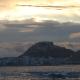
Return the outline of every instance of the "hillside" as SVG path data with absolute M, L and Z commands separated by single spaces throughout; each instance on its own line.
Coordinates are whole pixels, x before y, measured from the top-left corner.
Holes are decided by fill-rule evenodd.
M 31 47 L 26 51 L 24 51 L 26 52 L 18 57 L 22 57 L 27 56 L 38 57 L 69 57 L 74 54 L 74 51 L 73 51 L 69 49 L 63 48 L 65 47 L 60 47 L 55 45 L 51 42 L 41 42 L 37 43 Z
M 39 42 L 33 45 L 26 51 L 21 55 L 17 57 L 12 59 L 11 61 L 7 61 L 8 60 L 10 59 L 4 60 L 3 59 L 4 62 L 3 63 L 7 62 L 6 61 L 8 62 L 4 65 L 13 66 L 29 66 L 32 65 L 30 66 L 34 65 L 36 66 L 40 65 L 38 66 L 47 65 L 56 65 L 71 64 L 80 64 L 80 56 L 79 58 L 80 54 L 80 51 L 76 52 L 73 51 L 69 49 L 63 48 L 65 47 L 60 47 L 55 45 L 51 42 L 50 42 L 44 41 L 46 42 Z M 1 66 L 1 62 L 0 64 Z

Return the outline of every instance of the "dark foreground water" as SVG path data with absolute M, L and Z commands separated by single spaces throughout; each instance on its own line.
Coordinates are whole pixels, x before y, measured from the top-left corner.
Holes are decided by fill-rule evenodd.
M 79 65 L 72 66 L 71 64 L 70 66 L 66 65 L 67 66 L 35 66 L 21 67 L 0 67 L 0 80 L 80 80 L 80 69 L 79 71 L 80 67 Z
M 12 80 L 13 78 L 17 80 L 19 78 L 23 80 L 27 79 L 25 80 L 30 79 L 28 80 L 33 79 L 43 79 L 41 80 L 46 79 L 51 79 L 49 80 L 54 79 L 52 80 L 57 79 L 79 79 L 80 77 L 80 72 L 0 72 L 0 79 L 4 79 L 8 80 L 10 78 Z

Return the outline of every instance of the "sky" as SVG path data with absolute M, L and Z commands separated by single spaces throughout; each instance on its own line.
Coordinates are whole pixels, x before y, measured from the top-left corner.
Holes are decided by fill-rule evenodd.
M 0 0 L 0 42 L 14 42 L 25 41 L 29 42 L 42 41 L 48 40 L 46 41 L 61 42 L 68 42 L 66 41 L 73 42 L 79 42 L 80 40 L 80 0 Z
M 35 20 L 48 20 L 46 19 L 50 20 L 54 20 L 64 22 L 64 21 L 68 21 L 79 22 L 79 15 L 80 17 L 79 11 L 80 7 L 79 4 L 80 6 L 80 1 L 78 0 L 42 0 L 44 1 L 38 0 L 0 0 L 0 19 L 3 20 L 7 19 L 11 21 L 12 20 L 22 20 L 26 19 L 35 18 Z M 33 7 L 34 6 L 57 6 L 55 7 Z M 17 6 L 20 5 L 34 5 L 31 7 L 29 6 Z M 63 6 L 62 9 L 60 6 Z M 57 8 L 58 5 L 59 7 Z M 73 6 L 75 7 L 70 7 Z

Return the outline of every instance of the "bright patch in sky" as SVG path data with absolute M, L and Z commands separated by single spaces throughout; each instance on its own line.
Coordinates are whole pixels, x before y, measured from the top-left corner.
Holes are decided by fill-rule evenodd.
M 68 21 L 73 22 L 80 22 L 80 17 L 79 19 L 80 13 L 79 15 L 80 11 L 80 5 L 79 7 L 80 3 L 80 0 L 42 0 L 44 1 L 38 0 L 1 0 L 0 3 L 0 20 L 8 20 L 12 21 L 13 20 L 21 20 L 34 18 L 36 22 L 38 19 L 38 21 L 41 20 L 39 21 L 48 20 L 53 20 L 61 22 L 70 22 Z M 43 6 L 41 7 L 34 7 L 36 6 Z M 25 6 L 27 5 L 33 5 L 31 6 Z M 44 7 L 46 6 L 52 6 L 50 7 Z M 17 6 L 19 5 L 24 5 L 22 6 Z

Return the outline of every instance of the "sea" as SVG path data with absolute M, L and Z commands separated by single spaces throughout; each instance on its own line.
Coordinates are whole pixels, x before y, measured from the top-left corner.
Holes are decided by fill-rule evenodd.
M 62 65 L 58 66 L 10 66 L 0 67 L 0 80 L 80 80 L 80 65 Z

